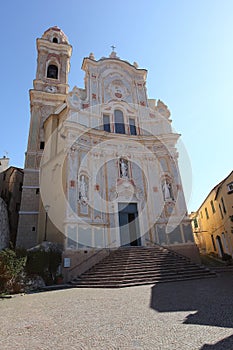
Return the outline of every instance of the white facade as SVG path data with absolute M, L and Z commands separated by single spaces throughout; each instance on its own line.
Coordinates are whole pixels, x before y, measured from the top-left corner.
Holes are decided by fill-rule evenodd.
M 40 191 L 41 201 L 38 219 L 38 240 L 42 240 L 44 216 L 43 207 L 47 206 L 50 223 L 51 240 L 55 240 L 59 235 L 59 241 L 63 241 L 65 249 L 72 250 L 92 248 L 118 247 L 124 245 L 149 245 L 155 243 L 169 246 L 182 252 L 194 248 L 193 237 L 190 222 L 188 216 L 178 166 L 178 156 L 176 145 L 179 135 L 172 132 L 170 114 L 166 105 L 161 101 L 152 100 L 147 98 L 146 83 L 147 70 L 138 68 L 136 63 L 132 64 L 117 57 L 113 51 L 108 58 L 95 59 L 93 54 L 83 60 L 82 68 L 85 72 L 85 88 L 74 87 L 69 93 L 62 92 L 65 99 L 57 105 L 52 112 L 48 108 L 48 115 L 45 119 L 40 132 L 44 134 L 45 147 L 40 168 Z M 49 89 L 48 84 L 44 93 L 52 100 L 58 95 L 57 88 Z M 35 89 L 45 89 L 43 83 L 37 83 Z M 58 43 L 49 42 L 50 47 L 55 45 L 59 56 Z M 58 73 L 52 87 L 56 87 L 56 81 L 60 79 Z M 61 67 L 57 64 L 57 72 Z

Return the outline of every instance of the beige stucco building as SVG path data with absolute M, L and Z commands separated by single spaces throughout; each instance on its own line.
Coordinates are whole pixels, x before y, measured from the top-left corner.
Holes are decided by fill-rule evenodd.
M 9 158 L 5 156 L 4 155 L 1 159 L 0 157 L 0 173 L 1 173 L 6 170 L 8 169 L 9 165 Z
M 109 56 L 96 60 L 93 53 L 83 60 L 82 68 L 85 73 L 85 88 L 76 87 L 69 91 L 68 76 L 72 49 L 65 34 L 56 26 L 46 31 L 37 42 L 38 57 L 36 78 L 34 82 L 34 88 L 30 91 L 31 119 L 24 173 L 24 179 L 17 245 L 30 247 L 45 239 L 60 243 L 68 256 L 73 256 L 74 252 L 89 254 L 97 249 L 114 248 L 124 245 L 150 245 L 156 243 L 167 246 L 197 260 L 197 252 L 187 211 L 178 165 L 178 155 L 176 143 L 180 135 L 172 131 L 170 113 L 166 105 L 159 100 L 148 99 L 146 88 L 147 71 L 118 57 L 114 50 Z
M 233 171 L 228 176 L 212 189 L 198 210 L 192 213 L 191 216 L 195 240 L 201 252 L 208 254 L 212 254 L 220 258 L 226 259 L 226 254 L 233 257 Z

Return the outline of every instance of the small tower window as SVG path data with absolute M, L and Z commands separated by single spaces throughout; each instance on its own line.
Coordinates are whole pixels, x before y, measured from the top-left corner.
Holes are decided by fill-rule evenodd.
M 47 77 L 50 78 L 54 79 L 58 79 L 58 67 L 55 65 L 49 65 L 47 71 Z
M 58 40 L 55 36 L 53 39 L 53 43 L 58 43 Z

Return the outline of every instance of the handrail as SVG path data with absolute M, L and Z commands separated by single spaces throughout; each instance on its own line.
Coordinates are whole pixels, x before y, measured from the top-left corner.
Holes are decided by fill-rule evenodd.
M 81 266 L 83 264 L 88 262 L 86 261 L 88 261 L 92 258 L 99 254 L 101 252 L 107 249 L 105 248 L 98 250 L 96 253 L 90 256 L 85 260 L 76 265 L 72 267 L 69 271 L 70 272 L 77 268 Z
M 83 264 L 88 262 L 89 260 L 97 255 L 101 252 L 104 251 L 108 251 L 110 253 L 111 248 L 110 246 L 114 243 L 117 241 L 115 239 L 110 245 L 108 248 L 106 247 L 99 250 L 94 254 L 88 257 L 87 259 L 72 267 L 69 271 L 70 272 L 79 267 Z

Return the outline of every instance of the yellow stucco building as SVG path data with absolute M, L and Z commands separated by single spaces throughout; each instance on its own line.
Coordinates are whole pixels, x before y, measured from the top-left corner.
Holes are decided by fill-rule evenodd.
M 224 260 L 230 257 L 233 257 L 233 170 L 228 176 L 212 189 L 200 207 L 196 212 L 191 213 L 190 218 L 191 216 L 194 235 L 195 240 L 201 252 L 214 255 Z

